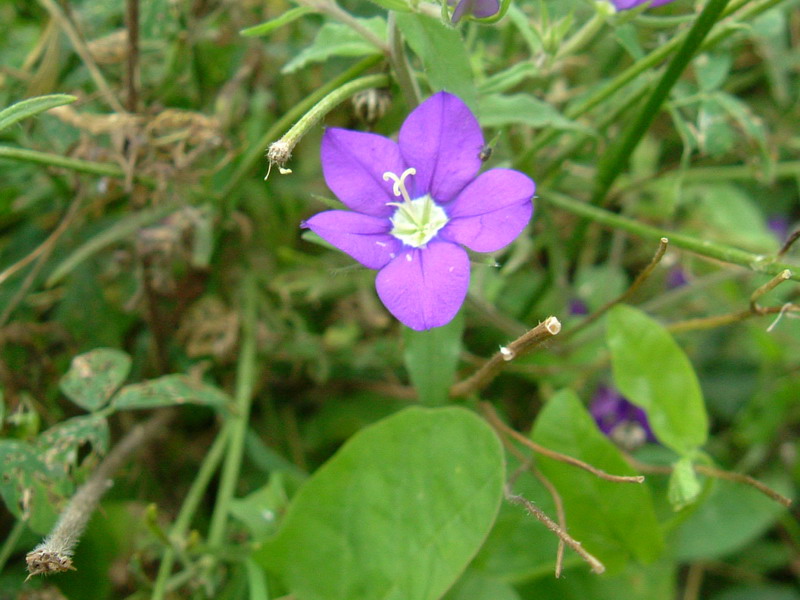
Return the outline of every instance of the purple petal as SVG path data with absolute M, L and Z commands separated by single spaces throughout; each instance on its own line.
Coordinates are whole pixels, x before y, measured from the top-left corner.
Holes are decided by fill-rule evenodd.
M 615 6 L 617 10 L 626 10 L 634 8 L 644 4 L 648 0 L 612 0 L 612 2 Z M 650 8 L 660 6 L 671 2 L 675 0 L 653 0 L 650 4 Z
M 334 210 L 320 213 L 303 222 L 303 226 L 309 228 L 325 240 L 352 257 L 365 266 L 372 269 L 381 269 L 402 251 L 402 242 L 389 234 L 392 226 L 388 219 L 375 217 L 347 211 Z
M 450 221 L 440 234 L 444 238 L 464 245 L 477 252 L 492 252 L 500 249 L 512 242 L 528 224 L 533 211 L 532 199 L 535 192 L 535 183 L 521 172 L 507 169 L 493 169 L 482 174 L 464 189 L 452 203 L 446 207 Z
M 452 17 L 452 22 L 456 23 L 466 14 L 470 14 L 476 17 L 483 18 L 491 16 L 497 13 L 500 9 L 499 0 L 460 0 L 457 5 Z M 455 0 L 449 0 L 449 4 L 455 4 Z
M 417 169 L 412 196 L 418 197 L 428 193 L 438 202 L 451 201 L 474 177 L 482 166 L 479 156 L 484 140 L 480 127 L 475 117 L 465 103 L 457 97 L 446 92 L 439 92 L 424 102 L 409 115 L 399 131 L 399 145 L 407 166 Z
M 394 209 L 386 203 L 397 201 L 392 190 L 393 182 L 383 180 L 383 174 L 388 171 L 400 176 L 405 168 L 398 145 L 390 139 L 374 134 L 335 128 L 328 128 L 323 136 L 321 151 L 321 160 L 324 177 L 328 186 L 343 203 L 355 211 L 374 216 L 390 216 Z
M 467 292 L 470 277 L 468 256 L 462 248 L 450 243 L 433 241 L 423 248 L 407 248 L 396 258 L 380 271 L 376 280 L 376 286 L 379 297 L 390 312 L 405 325 L 417 331 L 442 326 L 451 321 L 461 307 Z

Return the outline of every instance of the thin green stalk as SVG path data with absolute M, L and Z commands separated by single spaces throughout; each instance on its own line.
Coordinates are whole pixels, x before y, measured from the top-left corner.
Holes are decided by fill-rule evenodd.
M 228 429 L 222 429 L 215 439 L 211 447 L 206 455 L 188 492 L 178 515 L 170 531 L 170 538 L 179 539 L 185 536 L 205 492 L 214 474 L 217 470 L 221 462 L 228 444 Z M 164 553 L 153 589 L 152 600 L 163 600 L 168 589 L 168 585 L 176 555 L 175 550 L 169 546 Z
M 361 61 L 348 69 L 340 75 L 316 90 L 287 112 L 268 129 L 266 133 L 246 150 L 237 168 L 234 172 L 220 196 L 221 201 L 226 201 L 242 180 L 253 168 L 256 163 L 264 158 L 264 150 L 288 128 L 327 95 L 383 60 L 383 56 L 371 56 Z
M 569 107 L 564 112 L 565 116 L 571 119 L 576 119 L 599 105 L 641 74 L 659 64 L 681 45 L 688 34 L 687 31 L 677 35 L 663 45 L 657 48 L 588 96 Z M 561 134 L 561 130 L 549 129 L 536 136 L 528 149 L 515 163 L 518 167 L 529 163 L 535 154 Z M 716 26 L 703 45 L 703 49 L 712 47 L 738 30 L 728 22 L 721 22 Z M 784 0 L 767 0 L 748 6 L 738 17 L 738 21 L 746 21 L 766 11 Z M 733 0 L 723 16 L 728 17 L 750 3 L 752 0 Z
M 538 201 L 563 209 L 576 215 L 614 229 L 619 229 L 649 240 L 658 241 L 663 237 L 669 238 L 669 244 L 708 258 L 744 267 L 755 272 L 776 275 L 787 269 L 791 271 L 791 280 L 800 281 L 800 267 L 778 262 L 769 256 L 756 254 L 726 245 L 699 239 L 691 236 L 640 223 L 634 220 L 568 197 L 552 190 L 541 191 Z
M 600 205 L 614 181 L 623 170 L 632 153 L 654 120 L 673 87 L 719 19 L 730 0 L 709 0 L 689 32 L 655 88 L 636 116 L 623 131 L 620 141 L 604 154 L 599 164 L 592 204 Z
M 402 36 L 399 30 L 396 19 L 396 12 L 390 11 L 388 20 L 390 60 L 397 82 L 410 109 L 416 108 L 421 101 L 421 94 L 416 80 L 413 75 L 406 55 Z
M 237 370 L 235 398 L 235 411 L 227 417 L 225 428 L 229 430 L 229 441 L 221 474 L 219 488 L 209 530 L 208 543 L 212 548 L 221 546 L 223 542 L 231 504 L 239 476 L 245 442 L 256 375 L 256 342 L 255 338 L 256 320 L 256 290 L 254 277 L 248 275 L 243 282 L 241 345 Z
M 25 529 L 26 523 L 21 518 L 15 521 L 14 525 L 5 540 L 0 551 L 0 571 L 1 573 L 9 557 L 14 550 L 21 535 Z
M 309 110 L 276 142 L 269 147 L 268 158 L 281 166 L 289 157 L 293 149 L 303 136 L 320 120 L 332 110 L 359 91 L 377 87 L 385 87 L 389 82 L 389 77 L 384 74 L 376 74 L 362 77 L 351 81 L 332 91 L 319 101 Z M 279 147 L 284 155 L 280 158 L 274 155 L 273 150 Z
M 64 168 L 83 173 L 121 178 L 125 179 L 126 175 L 123 169 L 114 164 L 89 161 L 61 156 L 55 154 L 6 146 L 0 146 L 0 159 L 6 159 Z M 134 175 L 134 179 L 139 182 L 152 187 L 156 185 L 153 178 Z
M 618 184 L 617 189 L 623 193 L 642 188 L 663 184 L 665 178 L 679 178 L 684 183 L 726 181 L 753 181 L 765 184 L 775 180 L 800 178 L 800 161 L 785 161 L 774 164 L 770 169 L 769 176 L 760 173 L 758 167 L 748 164 L 692 167 L 684 170 L 676 170 L 663 173 L 656 178 L 650 177 L 639 179 L 633 179 L 623 174 L 620 179 L 624 183 Z

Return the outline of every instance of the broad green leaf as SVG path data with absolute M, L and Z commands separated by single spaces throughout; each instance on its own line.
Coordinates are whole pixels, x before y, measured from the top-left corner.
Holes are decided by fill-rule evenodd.
M 0 440 L 0 463 L 2 467 L 2 477 L 0 477 L 0 494 L 9 510 L 16 518 L 26 521 L 28 526 L 36 533 L 45 534 L 55 522 L 60 506 L 58 501 L 71 491 L 71 486 L 68 481 L 58 476 L 58 472 L 50 471 L 33 446 L 17 440 Z
M 417 392 L 421 404 L 429 406 L 440 405 L 446 403 L 450 386 L 453 383 L 461 349 L 461 342 L 464 326 L 463 312 L 460 312 L 450 323 L 444 326 L 425 331 L 415 331 L 404 327 L 404 360 L 411 380 Z
M 109 431 L 108 424 L 105 418 L 98 415 L 85 415 L 66 420 L 50 428 L 37 437 L 36 444 L 41 459 L 51 472 L 57 472 L 66 476 L 70 469 L 78 466 L 78 452 L 84 443 L 91 443 L 92 451 L 99 455 L 103 455 L 107 452 L 109 444 Z
M 677 510 L 693 503 L 697 498 L 702 490 L 702 487 L 694 470 L 691 457 L 687 456 L 678 460 L 673 466 L 673 471 L 670 476 L 668 491 L 668 498 L 671 505 Z
M 501 445 L 492 430 L 479 418 L 463 408 L 422 409 L 414 406 L 360 431 L 308 480 L 294 498 L 279 532 L 256 553 L 256 560 L 281 576 L 289 592 L 300 600 L 436 600 L 453 584 L 482 544 L 496 516 L 502 495 L 504 467 Z
M 755 489 L 742 484 L 723 480 L 714 480 L 712 492 L 697 507 L 695 511 L 673 534 L 671 541 L 676 553 L 676 560 L 688 562 L 700 560 L 716 559 L 737 551 L 767 530 L 784 511 L 784 507 Z M 766 482 L 772 487 L 783 493 L 788 493 L 789 486 L 785 480 Z
M 520 596 L 509 583 L 493 578 L 472 570 L 468 570 L 448 593 L 444 596 L 443 600 L 520 600 Z
M 624 484 L 603 480 L 581 469 L 544 457 L 537 457 L 538 466 L 556 488 L 563 499 L 570 534 L 580 542 L 612 571 L 619 571 L 631 555 L 641 562 L 651 562 L 661 554 L 663 544 L 661 532 L 655 514 L 649 488 L 642 484 L 628 483 Z M 584 406 L 571 390 L 563 390 L 548 400 L 535 422 L 532 437 L 538 443 L 548 448 L 574 457 L 614 475 L 637 475 L 624 459 L 616 446 L 601 432 Z
M 411 10 L 407 1 L 408 0 L 370 0 L 371 2 L 388 10 L 391 10 L 399 12 L 408 12 Z
M 607 323 L 607 342 L 610 349 L 615 385 L 628 400 L 644 409 L 647 414 L 652 430 L 660 442 L 682 455 L 691 453 L 706 442 L 708 431 L 708 420 L 698 379 L 691 364 L 683 351 L 664 327 L 641 311 L 627 305 L 618 305 L 609 312 Z
M 248 37 L 266 36 L 273 31 L 298 19 L 307 14 L 315 12 L 312 8 L 305 6 L 299 6 L 288 10 L 280 16 L 255 26 L 247 28 L 241 31 L 240 35 Z
M 624 292 L 629 284 L 627 276 L 619 266 L 610 263 L 601 265 L 594 265 L 581 268 L 576 275 L 574 289 L 578 297 L 585 302 L 590 312 L 594 312 Z
M 226 394 L 215 387 L 199 382 L 186 375 L 178 374 L 173 374 L 140 383 L 125 386 L 114 398 L 112 405 L 115 410 L 128 409 L 137 409 L 179 405 L 187 403 L 204 405 L 219 408 L 229 403 L 230 399 Z
M 517 587 L 523 598 L 534 600 L 673 600 L 679 597 L 677 593 L 678 567 L 672 560 L 663 560 L 647 565 L 641 565 L 634 562 L 629 563 L 624 571 L 618 574 L 604 574 L 600 576 L 593 573 L 583 564 L 565 571 L 561 579 L 556 579 L 552 575 L 535 580 L 526 585 Z
M 288 502 L 288 494 L 286 490 L 285 473 L 277 471 L 271 474 L 268 484 L 242 498 L 236 498 L 231 501 L 230 510 L 231 515 L 243 523 L 249 531 L 254 540 L 262 540 L 275 532 L 279 515 L 285 512 Z
M 517 85 L 526 79 L 536 77 L 540 72 L 532 62 L 521 62 L 515 64 L 504 70 L 494 74 L 487 78 L 478 85 L 478 90 L 481 95 L 496 94 L 500 94 Z
M 69 371 L 60 379 L 60 387 L 64 394 L 76 404 L 89 411 L 97 410 L 103 407 L 127 377 L 130 370 L 131 362 L 130 356 L 119 350 L 108 348 L 99 348 L 75 357 L 72 362 Z
M 779 243 L 778 239 L 767 226 L 765 218 L 752 197 L 740 188 L 730 184 L 699 184 L 686 188 L 686 198 L 696 202 L 695 211 L 690 222 L 693 227 L 704 236 L 715 241 L 725 243 L 759 252 L 777 252 Z
M 323 25 L 312 44 L 300 52 L 281 69 L 282 74 L 291 73 L 313 62 L 324 62 L 334 56 L 347 56 L 351 57 L 371 55 L 380 53 L 380 49 L 366 40 L 357 32 L 343 24 L 328 22 Z M 356 21 L 383 41 L 387 39 L 386 22 L 381 16 L 367 19 L 356 19 Z
M 706 53 L 699 56 L 692 64 L 696 77 L 697 83 L 702 90 L 706 92 L 711 92 L 721 87 L 728 78 L 732 64 L 732 59 L 730 55 L 726 53 Z
M 74 96 L 63 94 L 53 94 L 27 99 L 16 103 L 0 111 L 0 131 L 1 131 L 22 120 L 36 115 L 47 110 L 74 102 L 77 98 Z
M 477 96 L 468 54 L 460 34 L 457 30 L 443 24 L 441 20 L 419 14 L 398 14 L 397 25 L 411 48 L 422 62 L 430 86 L 434 92 L 444 90 L 459 96 L 474 112 L 477 107 Z
M 506 95 L 492 94 L 482 98 L 480 104 L 481 124 L 486 127 L 500 127 L 515 124 L 521 124 L 537 128 L 550 127 L 557 129 L 562 129 L 588 131 L 586 127 L 566 118 L 550 105 L 527 94 L 520 94 Z

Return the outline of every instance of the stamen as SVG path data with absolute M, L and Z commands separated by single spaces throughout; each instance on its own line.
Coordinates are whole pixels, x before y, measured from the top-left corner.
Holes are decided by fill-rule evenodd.
M 402 197 L 407 202 L 412 202 L 404 183 L 406 177 L 416 174 L 416 168 L 410 167 L 405 170 L 399 177 L 395 174 L 391 172 L 385 172 L 383 176 L 384 181 L 394 180 L 393 189 L 394 196 Z

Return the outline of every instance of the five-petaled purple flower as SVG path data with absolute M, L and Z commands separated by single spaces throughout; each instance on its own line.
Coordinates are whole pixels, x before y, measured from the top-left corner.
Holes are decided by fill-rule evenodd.
M 647 442 L 655 442 L 656 439 L 650 427 L 646 413 L 639 407 L 632 404 L 615 389 L 605 386 L 600 386 L 595 393 L 589 410 L 602 432 L 625 449 L 632 450 Z
M 476 252 L 494 252 L 508 245 L 522 232 L 532 216 L 535 184 L 529 177 L 515 170 L 495 168 L 476 176 L 482 164 L 479 154 L 485 142 L 479 124 L 465 103 L 452 94 L 441 91 L 424 102 L 407 117 L 400 130 L 398 143 L 376 134 L 329 128 L 322 139 L 321 160 L 326 184 L 351 211 L 333 210 L 317 214 L 302 224 L 368 268 L 379 270 L 375 285 L 381 301 L 396 318 L 415 331 L 446 325 L 456 315 L 466 296 L 470 275 L 469 258 L 462 245 Z
M 452 16 L 452 23 L 456 23 L 465 15 L 471 15 L 480 18 L 484 18 L 492 16 L 499 12 L 500 8 L 499 0 L 448 0 L 448 4 L 456 6 Z
M 612 2 L 615 6 L 617 10 L 628 10 L 639 6 L 649 1 L 647 0 L 612 0 Z M 663 5 L 671 2 L 675 0 L 651 0 L 649 7 L 651 8 Z

